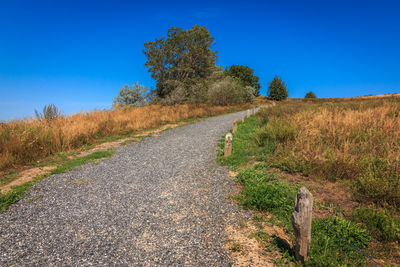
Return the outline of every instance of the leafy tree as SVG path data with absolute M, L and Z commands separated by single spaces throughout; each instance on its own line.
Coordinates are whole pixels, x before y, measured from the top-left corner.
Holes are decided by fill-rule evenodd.
M 53 104 L 49 104 L 48 107 L 46 104 L 43 109 L 43 113 L 38 112 L 35 108 L 34 112 L 35 110 L 35 116 L 37 120 L 43 120 L 50 121 L 62 116 L 62 111 Z
M 255 90 L 255 96 L 260 96 L 260 90 L 261 86 L 259 82 L 259 77 L 255 75 L 254 74 L 254 70 L 247 66 L 237 65 L 232 65 L 224 71 L 225 74 L 229 76 L 237 78 L 242 82 L 243 86 L 250 86 L 254 88 Z
M 120 89 L 119 95 L 113 99 L 113 106 L 115 107 L 132 106 L 140 106 L 145 105 L 148 101 L 150 97 L 149 93 L 147 92 L 149 91 L 148 87 L 141 85 L 137 82 L 135 84 L 130 87 L 126 85 Z
M 317 97 L 314 92 L 311 91 L 307 93 L 306 94 L 304 98 L 307 99 L 313 99 L 317 98 Z
M 285 84 L 282 80 L 282 79 L 277 76 L 276 75 L 270 83 L 269 82 L 268 92 L 268 96 L 272 99 L 278 101 L 280 101 L 286 99 L 288 96 L 288 92 Z
M 185 30 L 179 27 L 173 27 L 168 30 L 167 37 L 162 37 L 154 41 L 146 42 L 144 45 L 145 49 L 143 51 L 147 58 L 145 65 L 153 78 L 157 81 L 156 90 L 156 96 L 160 98 L 164 98 L 171 94 L 178 87 L 185 90 L 203 79 L 205 79 L 211 75 L 215 69 L 215 64 L 217 56 L 217 51 L 213 51 L 212 46 L 216 43 L 205 26 L 194 25 L 191 29 Z

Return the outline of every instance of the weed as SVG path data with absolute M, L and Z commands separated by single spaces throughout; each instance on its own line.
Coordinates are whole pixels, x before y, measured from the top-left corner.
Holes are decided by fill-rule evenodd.
M 233 252 L 240 252 L 242 249 L 242 247 L 240 243 L 236 242 L 232 243 L 229 247 L 229 249 Z

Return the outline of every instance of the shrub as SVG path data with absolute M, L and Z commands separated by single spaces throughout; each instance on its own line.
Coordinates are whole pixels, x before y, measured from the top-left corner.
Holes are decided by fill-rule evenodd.
M 224 74 L 233 77 L 238 78 L 244 86 L 249 86 L 254 88 L 253 95 L 254 96 L 260 96 L 260 90 L 261 86 L 259 82 L 259 77 L 255 75 L 254 74 L 254 70 L 247 66 L 237 65 L 232 65 L 224 71 Z
M 38 112 L 35 108 L 35 116 L 37 120 L 43 120 L 50 121 L 62 116 L 62 111 L 53 104 L 51 104 L 47 106 L 45 105 L 43 109 L 43 113 Z
M 208 93 L 208 98 L 210 103 L 214 105 L 230 105 L 241 104 L 245 102 L 246 93 L 244 87 L 235 79 L 228 76 L 218 81 L 217 81 L 210 86 Z
M 149 92 L 148 94 L 149 89 L 146 87 L 136 82 L 135 84 L 130 87 L 126 84 L 125 87 L 121 88 L 118 96 L 113 99 L 113 106 L 115 107 L 132 106 L 141 106 L 147 103 L 149 99 Z
M 311 91 L 307 93 L 306 94 L 304 98 L 307 99 L 313 99 L 317 98 L 317 97 L 314 92 Z
M 279 101 L 286 99 L 288 96 L 288 92 L 285 84 L 282 80 L 282 79 L 277 76 L 276 75 L 270 83 L 269 82 L 268 93 L 269 97 L 274 100 Z

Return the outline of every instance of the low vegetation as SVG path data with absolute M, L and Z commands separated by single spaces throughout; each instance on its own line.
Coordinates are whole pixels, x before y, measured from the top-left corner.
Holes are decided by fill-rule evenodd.
M 358 101 L 330 102 L 306 102 L 289 102 L 272 109 L 263 109 L 257 114 L 262 124 L 255 137 L 259 146 L 265 146 L 268 142 L 273 148 L 273 153 L 268 156 L 268 162 L 272 165 L 290 172 L 301 172 L 321 179 L 338 180 L 348 180 L 352 182 L 354 191 L 359 198 L 382 204 L 400 205 L 400 159 L 399 155 L 400 145 L 400 98 L 394 98 Z
M 235 107 L 225 106 L 216 106 L 184 104 L 182 105 L 170 106 L 152 105 L 141 107 L 127 107 L 118 109 L 111 111 L 97 111 L 89 113 L 82 113 L 69 116 L 60 116 L 50 120 L 34 120 L 14 121 L 0 124 L 0 171 L 5 171 L 20 165 L 27 164 L 35 164 L 37 161 L 60 152 L 66 152 L 75 149 L 82 149 L 97 143 L 106 138 L 124 135 L 145 129 L 156 127 L 168 123 L 192 118 L 217 115 L 235 110 Z
M 399 244 L 400 240 L 399 181 L 399 128 L 400 98 L 388 97 L 378 98 L 363 98 L 345 99 L 287 100 L 271 108 L 261 109 L 258 113 L 238 125 L 238 130 L 233 137 L 232 155 L 224 159 L 221 149 L 218 160 L 235 171 L 239 171 L 235 181 L 242 186 L 242 190 L 235 198 L 239 204 L 246 208 L 258 211 L 265 211 L 273 215 L 274 223 L 284 228 L 294 242 L 290 220 L 294 203 L 293 199 L 302 181 L 319 180 L 342 184 L 352 191 L 352 211 L 346 212 L 333 202 L 328 208 L 334 212 L 320 213 L 321 218 L 314 218 L 310 259 L 307 264 L 311 266 L 366 265 L 372 264 L 370 260 L 357 250 L 360 249 L 380 263 L 386 262 L 390 264 L 398 261 L 400 257 Z M 261 240 L 266 247 L 274 247 L 281 252 L 281 264 L 293 261 L 293 246 L 288 245 L 280 246 L 277 238 L 263 231 Z M 332 231 L 332 229 L 351 242 L 351 246 Z M 310 187 L 311 191 L 317 193 L 325 188 Z M 302 178 L 282 180 L 284 175 Z M 320 200 L 316 199 L 315 206 L 320 205 Z M 333 198 L 336 192 L 330 192 Z

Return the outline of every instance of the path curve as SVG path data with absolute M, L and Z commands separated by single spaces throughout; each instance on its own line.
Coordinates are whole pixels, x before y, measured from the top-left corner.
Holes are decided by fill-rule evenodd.
M 232 119 L 241 118 L 244 112 L 209 118 L 197 123 L 172 129 L 161 133 L 159 138 L 146 138 L 145 141 L 118 148 L 115 155 L 98 163 L 80 166 L 67 173 L 55 175 L 39 182 L 30 190 L 25 198 L 13 205 L 5 212 L 0 214 L 0 266 L 46 266 L 50 265 L 85 266 L 106 266 L 110 265 L 127 266 L 137 265 L 142 266 L 229 266 L 231 261 L 224 247 L 226 236 L 224 231 L 227 220 L 231 220 L 243 213 L 227 198 L 233 191 L 234 183 L 226 178 L 228 170 L 215 163 L 217 140 L 231 128 Z

